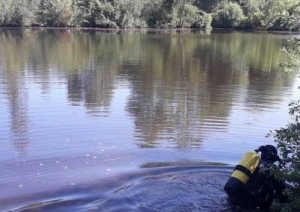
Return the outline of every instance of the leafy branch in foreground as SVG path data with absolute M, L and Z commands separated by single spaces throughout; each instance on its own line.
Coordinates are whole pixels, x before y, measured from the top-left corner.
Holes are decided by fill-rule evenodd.
M 300 39 L 295 38 L 291 38 L 287 40 L 285 47 L 281 50 L 281 54 L 282 56 L 279 65 L 285 72 L 294 72 L 299 70 L 300 64 Z
M 280 152 L 282 159 L 282 163 L 285 168 L 279 171 L 276 171 L 275 174 L 276 178 L 282 180 L 286 181 L 290 186 L 287 190 L 288 202 L 279 204 L 274 204 L 273 209 L 277 211 L 286 212 L 299 211 L 300 207 L 300 124 L 299 120 L 300 110 L 300 101 L 295 101 L 290 104 L 290 114 L 294 116 L 294 122 L 290 123 L 285 127 L 275 131 L 274 135 L 275 141 Z

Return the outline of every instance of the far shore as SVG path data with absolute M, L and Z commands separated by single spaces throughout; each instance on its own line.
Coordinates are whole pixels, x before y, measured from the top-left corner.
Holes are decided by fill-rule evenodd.
M 218 32 L 233 32 L 233 31 L 257 33 L 267 33 L 282 34 L 299 35 L 300 31 L 296 31 L 276 30 L 264 30 L 252 29 L 230 28 L 130 28 L 126 29 L 118 28 L 109 28 L 87 27 L 74 27 L 70 26 L 62 27 L 35 26 L 29 27 L 16 27 L 0 26 L 0 29 L 16 29 L 21 30 L 19 29 L 30 30 L 71 30 L 86 31 L 84 30 L 93 31 L 114 32 L 157 32 L 161 33 L 180 32 L 200 32 L 198 31 L 209 32 L 213 31 Z

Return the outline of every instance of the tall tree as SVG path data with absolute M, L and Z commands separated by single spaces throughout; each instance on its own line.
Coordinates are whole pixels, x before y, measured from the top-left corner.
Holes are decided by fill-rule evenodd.
M 71 9 L 72 1 L 73 0 L 41 0 L 41 1 L 39 5 L 37 15 L 37 19 L 38 23 L 42 26 L 67 26 L 70 24 L 72 13 Z
M 283 0 L 285 1 L 279 0 L 238 0 L 239 3 L 243 9 L 244 13 L 247 18 L 248 25 L 253 28 L 258 29 L 266 30 L 271 28 L 275 28 L 282 29 L 286 23 L 286 17 L 291 15 L 289 9 L 295 5 L 296 1 L 294 0 Z
M 115 13 L 115 17 L 118 27 L 123 28 L 128 28 L 139 27 L 143 26 L 143 22 L 142 24 L 140 19 L 143 6 L 143 2 L 139 0 L 114 0 L 113 5 Z
M 242 9 L 238 3 L 227 1 L 223 1 L 219 3 L 215 9 L 213 15 L 213 21 L 212 23 L 213 27 L 230 27 L 228 28 L 236 27 L 240 26 L 240 25 L 245 18 Z
M 73 3 L 74 17 L 73 21 L 75 25 L 84 26 L 94 27 L 111 28 L 116 28 L 118 27 L 116 21 L 115 13 L 115 9 L 113 6 L 112 2 L 104 0 L 74 0 Z

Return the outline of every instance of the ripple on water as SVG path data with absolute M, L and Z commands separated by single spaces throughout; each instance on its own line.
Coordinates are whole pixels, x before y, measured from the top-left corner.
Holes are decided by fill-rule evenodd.
M 96 184 L 83 188 L 64 191 L 60 191 L 55 194 L 49 195 L 40 195 L 45 197 L 37 202 L 31 203 L 24 207 L 21 207 L 14 211 L 94 211 L 117 212 L 127 211 L 146 212 L 165 211 L 163 212 L 184 211 L 188 212 L 195 211 L 203 211 L 207 212 L 224 211 L 232 211 L 236 212 L 241 210 L 228 204 L 226 199 L 226 195 L 223 191 L 223 185 L 231 171 L 232 167 L 224 167 L 208 166 L 204 167 L 195 166 L 191 167 L 171 167 L 147 168 L 137 173 L 119 176 L 118 178 Z

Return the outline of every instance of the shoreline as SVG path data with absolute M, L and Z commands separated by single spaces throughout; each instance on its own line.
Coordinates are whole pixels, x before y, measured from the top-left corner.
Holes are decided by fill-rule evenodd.
M 0 25 L 0 30 L 34 30 L 32 31 L 39 30 L 58 30 L 56 31 L 65 30 L 90 31 L 112 32 L 162 32 L 166 33 L 173 32 L 199 32 L 201 31 L 206 32 L 204 31 L 211 32 L 235 32 L 233 31 L 239 32 L 260 33 L 282 34 L 299 35 L 300 31 L 270 30 L 261 30 L 249 29 L 227 28 L 139 28 L 121 29 L 109 28 L 87 27 L 46 27 L 12 27 L 1 27 Z

